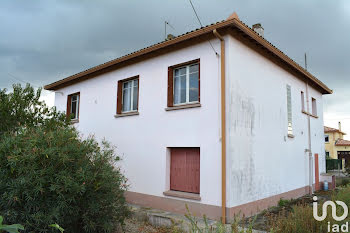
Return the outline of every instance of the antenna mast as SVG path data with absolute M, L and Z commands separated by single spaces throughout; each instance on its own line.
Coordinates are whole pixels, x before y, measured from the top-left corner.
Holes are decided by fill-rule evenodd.
M 304 59 L 305 63 L 305 68 L 307 71 L 307 54 L 305 52 L 305 56 L 304 58 L 305 60 Z
M 167 26 L 168 26 L 174 30 L 176 29 L 167 21 L 165 21 L 164 24 L 165 35 L 164 36 L 165 40 L 167 40 Z

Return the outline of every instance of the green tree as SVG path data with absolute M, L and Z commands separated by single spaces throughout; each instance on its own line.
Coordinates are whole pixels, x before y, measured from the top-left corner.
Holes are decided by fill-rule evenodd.
M 17 132 L 19 129 L 27 127 L 35 127 L 40 126 L 48 129 L 60 126 L 67 126 L 69 123 L 64 114 L 57 111 L 55 107 L 50 108 L 42 101 L 40 101 L 41 89 L 36 90 L 28 84 L 23 88 L 20 84 L 13 84 L 13 92 L 8 93 L 6 89 L 0 89 L 0 137 L 6 132 Z
M 33 88 L 28 85 L 24 90 L 17 84 L 13 93 L 0 92 L 1 97 L 0 107 L 2 116 L 7 114 L 11 119 L 1 122 L 0 159 L 0 214 L 11 223 L 19 223 L 25 226 L 25 232 L 57 232 L 49 224 L 56 223 L 68 232 L 114 232 L 118 224 L 122 224 L 128 212 L 124 196 L 126 188 L 126 179 L 116 164 L 120 158 L 114 154 L 114 148 L 104 141 L 100 145 L 92 136 L 83 140 L 73 126 L 68 124 L 63 113 L 58 112 L 54 109 L 48 109 L 44 103 L 39 101 L 40 91 L 35 94 Z M 9 105 L 16 108 L 9 113 L 3 113 L 3 109 L 10 109 Z M 19 116 L 18 120 L 13 116 Z

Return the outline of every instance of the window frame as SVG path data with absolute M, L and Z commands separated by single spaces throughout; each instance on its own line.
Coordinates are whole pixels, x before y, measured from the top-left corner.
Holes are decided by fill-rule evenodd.
M 305 96 L 304 91 L 301 91 L 301 111 L 304 112 L 305 112 Z
M 140 86 L 140 82 L 139 75 L 138 75 L 124 79 L 118 81 L 117 100 L 117 112 L 116 110 L 117 115 L 121 115 L 125 114 L 126 115 L 132 113 L 138 113 L 139 109 L 139 100 L 140 90 L 139 92 Z M 130 82 L 136 80 L 137 80 L 137 103 L 136 110 L 124 111 L 123 110 L 123 104 L 124 94 L 123 96 L 124 90 L 124 83 Z M 134 86 L 132 84 L 131 93 L 131 100 L 133 100 L 133 88 Z M 133 105 L 133 102 L 130 103 Z
M 325 134 L 324 137 L 325 135 L 325 143 L 329 143 L 329 134 Z M 327 136 L 328 140 L 326 142 L 326 138 Z
M 311 99 L 312 113 L 310 113 L 314 116 L 317 116 L 317 102 L 316 98 L 311 97 Z
M 76 108 L 77 108 L 76 110 L 78 114 L 73 118 L 69 120 L 74 121 L 79 121 L 80 115 L 80 103 L 81 99 L 80 96 L 80 92 L 76 92 L 76 93 L 69 94 L 67 97 L 67 106 L 66 115 L 68 119 L 71 116 L 72 112 L 71 110 L 72 106 L 72 98 L 73 96 L 77 96 L 78 97 L 77 102 L 78 103 Z
M 170 107 L 174 107 L 190 105 L 199 104 L 200 102 L 200 59 L 196 59 L 186 62 L 182 63 L 168 67 L 168 95 L 167 106 Z M 174 83 L 175 75 L 175 70 L 178 69 L 182 68 L 187 66 L 186 71 L 186 82 L 188 87 L 186 90 L 186 101 L 185 103 L 181 103 L 175 104 L 174 101 L 175 100 L 174 96 L 175 94 L 174 89 L 175 81 Z M 196 65 L 194 64 L 198 64 L 198 100 L 189 102 L 189 67 L 192 65 Z
M 328 158 L 330 158 L 330 152 L 329 151 L 325 151 L 326 160 Z M 327 154 L 328 152 L 328 156 Z
M 287 106 L 287 132 L 288 136 L 293 136 L 293 121 L 292 100 L 292 90 L 291 85 L 287 84 L 286 83 L 286 88 Z

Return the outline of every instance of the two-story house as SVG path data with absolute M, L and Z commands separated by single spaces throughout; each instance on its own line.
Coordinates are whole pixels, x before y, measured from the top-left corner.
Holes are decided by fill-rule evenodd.
M 325 143 L 325 150 L 326 156 L 327 158 L 336 159 L 341 159 L 345 161 L 344 167 L 345 167 L 350 160 L 350 141 L 344 139 L 344 135 L 347 135 L 341 129 L 341 122 L 337 123 L 339 124 L 338 129 L 325 126 L 324 125 Z
M 263 28 L 258 24 L 251 28 L 245 25 L 234 12 L 227 20 L 201 28 L 137 51 L 45 86 L 45 89 L 55 91 L 55 106 L 62 111 L 67 111 L 77 129 L 85 136 L 93 134 L 99 139 L 105 138 L 117 147 L 117 153 L 123 157 L 122 166 L 129 180 L 130 188 L 126 195 L 127 202 L 179 213 L 186 213 L 185 204 L 197 215 L 205 214 L 209 217 L 229 219 L 239 212 L 249 215 L 277 203 L 280 198 L 294 198 L 311 192 L 313 185 L 318 183 L 319 174 L 325 171 L 322 95 L 333 93 L 328 87 L 263 38 Z

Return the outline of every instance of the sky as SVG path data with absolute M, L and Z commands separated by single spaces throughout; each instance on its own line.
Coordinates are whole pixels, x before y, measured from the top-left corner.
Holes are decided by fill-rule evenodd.
M 37 88 L 94 66 L 164 40 L 164 21 L 168 21 L 173 28 L 168 27 L 168 33 L 178 35 L 199 27 L 199 24 L 188 0 L 61 0 L 0 0 L 0 88 L 11 88 L 13 83 L 30 83 Z M 212 0 L 191 0 L 204 26 L 225 19 L 235 11 L 241 20 L 249 26 L 256 23 L 261 23 L 265 30 L 263 36 L 298 63 L 304 66 L 304 53 L 308 54 L 308 70 L 332 89 L 335 93 L 324 96 L 324 124 L 331 127 L 338 127 L 338 121 L 342 121 L 342 130 L 350 134 L 350 0 Z M 43 91 L 43 99 L 50 105 L 54 104 L 53 92 Z

